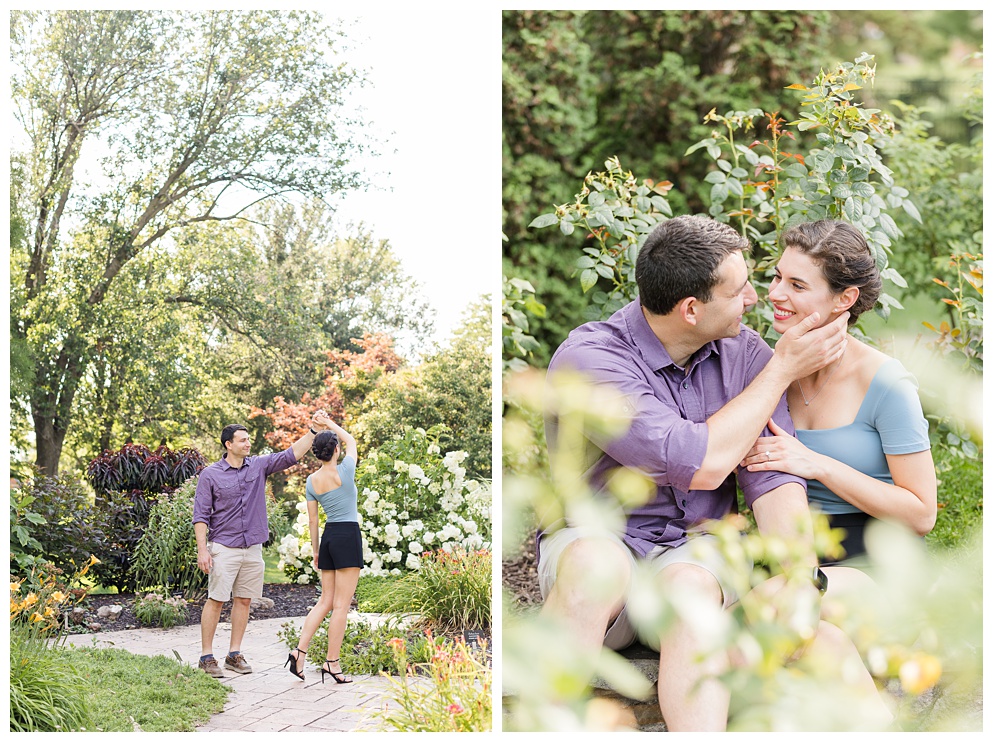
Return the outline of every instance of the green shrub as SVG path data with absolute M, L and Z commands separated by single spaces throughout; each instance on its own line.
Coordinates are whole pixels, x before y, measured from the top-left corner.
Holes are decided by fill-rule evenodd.
M 131 578 L 138 587 L 149 589 L 160 587 L 171 593 L 173 589 L 181 590 L 186 597 L 192 599 L 200 595 L 205 587 L 207 575 L 197 567 L 197 548 L 194 530 L 192 525 L 193 503 L 198 476 L 192 476 L 174 492 L 161 495 L 150 511 L 147 529 L 138 542 L 131 560 Z
M 416 613 L 425 622 L 442 630 L 462 631 L 473 628 L 485 628 L 491 625 L 492 559 L 490 551 L 470 551 L 455 548 L 451 553 L 440 550 L 423 555 L 420 571 L 404 577 L 393 586 L 388 601 L 389 611 L 397 613 Z
M 417 661 L 428 661 L 430 657 L 429 638 L 422 632 L 401 626 L 397 620 L 388 620 L 375 627 L 364 621 L 348 621 L 340 652 L 342 667 L 346 672 L 357 674 L 398 674 L 402 669 L 397 664 L 390 642 L 399 639 L 404 641 L 409 648 L 408 653 Z M 307 653 L 307 663 L 321 667 L 327 656 L 327 634 L 329 620 L 326 618 L 313 637 Z M 286 645 L 289 650 L 298 646 L 300 631 L 299 627 L 287 621 L 281 627 L 277 635 Z
M 105 536 L 96 553 L 101 563 L 94 573 L 102 583 L 122 591 L 134 590 L 138 585 L 132 569 L 131 560 L 146 529 L 153 506 L 162 494 L 171 492 L 206 467 L 204 456 L 194 449 L 171 450 L 163 445 L 152 451 L 145 445 L 127 444 L 117 451 L 105 451 L 89 463 L 86 476 L 96 492 L 95 522 Z
M 22 574 L 37 560 L 51 563 L 64 570 L 72 571 L 86 563 L 90 556 L 98 551 L 106 536 L 95 521 L 92 499 L 76 478 L 68 474 L 62 474 L 56 477 L 38 475 L 19 490 L 11 489 L 11 512 L 10 516 L 12 571 Z
M 134 602 L 134 612 L 140 623 L 144 626 L 159 626 L 165 628 L 169 628 L 183 622 L 188 615 L 188 607 L 186 601 L 181 597 L 166 597 L 157 593 L 149 593 Z

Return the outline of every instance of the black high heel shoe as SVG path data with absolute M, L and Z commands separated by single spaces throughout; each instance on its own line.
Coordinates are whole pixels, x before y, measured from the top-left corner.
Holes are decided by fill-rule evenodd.
M 289 667 L 289 672 L 301 680 L 305 680 L 305 676 L 302 670 L 297 671 L 297 665 L 296 660 L 299 659 L 299 655 L 306 655 L 306 652 L 298 647 L 295 651 L 299 653 L 296 658 L 293 657 L 292 652 L 293 650 L 289 653 L 287 661 L 284 665 L 284 667 Z
M 321 672 L 322 684 L 324 681 L 325 675 L 331 675 L 338 684 L 345 684 L 354 682 L 350 679 L 346 679 L 343 672 L 336 673 L 331 671 L 330 668 L 331 663 L 340 661 L 336 659 L 337 660 L 326 660 L 325 665 L 322 667 Z

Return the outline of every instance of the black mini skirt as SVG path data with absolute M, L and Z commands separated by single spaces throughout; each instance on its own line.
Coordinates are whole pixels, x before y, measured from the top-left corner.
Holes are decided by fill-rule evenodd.
M 358 522 L 327 522 L 323 532 L 318 557 L 318 567 L 322 570 L 333 570 L 356 567 L 361 569 L 364 565 L 361 533 Z

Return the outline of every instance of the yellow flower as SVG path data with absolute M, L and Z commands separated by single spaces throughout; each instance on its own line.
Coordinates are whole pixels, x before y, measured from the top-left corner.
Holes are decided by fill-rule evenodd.
M 44 617 L 39 614 L 40 613 L 34 612 L 31 616 L 30 620 L 33 622 L 40 622 L 44 620 Z
M 38 597 L 35 593 L 31 592 L 26 597 L 24 603 L 24 607 L 29 607 L 33 605 L 38 601 Z
M 54 602 L 60 603 L 66 600 L 67 596 L 66 594 L 59 591 L 55 591 L 51 597 L 51 601 Z
M 919 695 L 935 685 L 940 678 L 942 673 L 941 661 L 932 655 L 918 653 L 900 666 L 899 677 L 902 687 L 908 692 L 915 695 Z

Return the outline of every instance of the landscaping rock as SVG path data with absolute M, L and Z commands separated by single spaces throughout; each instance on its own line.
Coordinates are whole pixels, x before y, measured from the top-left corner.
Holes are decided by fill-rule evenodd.
M 253 598 L 250 605 L 250 612 L 253 613 L 257 609 L 265 610 L 268 611 L 273 609 L 275 605 L 273 600 L 271 598 L 264 597 L 260 598 Z
M 93 632 L 97 632 L 101 630 L 102 626 L 99 622 L 93 622 L 88 624 L 88 628 Z
M 80 606 L 74 606 L 69 616 L 69 620 L 71 624 L 76 625 L 83 623 L 86 618 L 86 609 Z
M 98 617 L 112 620 L 116 620 L 120 615 L 124 607 L 118 604 L 114 604 L 100 607 L 97 612 Z

